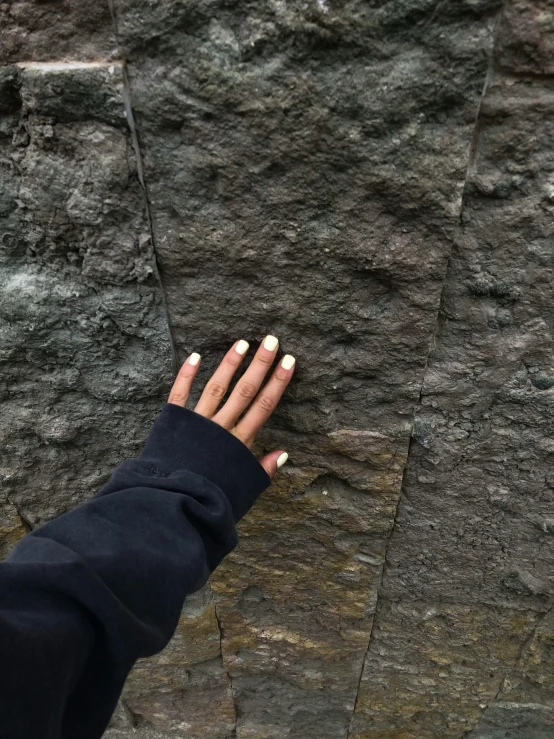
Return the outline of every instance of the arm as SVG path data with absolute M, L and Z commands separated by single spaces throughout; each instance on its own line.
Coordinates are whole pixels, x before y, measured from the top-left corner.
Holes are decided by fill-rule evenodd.
M 221 560 L 236 544 L 235 525 L 267 486 L 282 454 L 274 452 L 259 463 L 247 448 L 282 393 L 293 371 L 279 366 L 260 395 L 250 405 L 243 388 L 260 384 L 276 352 L 262 348 L 221 410 L 212 388 L 227 387 L 241 357 L 234 346 L 211 380 L 194 412 L 184 408 L 198 365 L 188 359 L 176 380 L 169 402 L 155 424 L 139 459 L 124 462 L 96 497 L 23 538 L 0 569 L 0 724 L 3 735 L 16 739 L 99 739 L 105 730 L 127 675 L 136 660 L 162 650 L 174 632 L 185 597 L 201 587 Z

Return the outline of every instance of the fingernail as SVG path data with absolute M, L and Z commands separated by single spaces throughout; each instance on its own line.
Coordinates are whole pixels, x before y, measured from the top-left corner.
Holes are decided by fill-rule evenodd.
M 295 361 L 296 361 L 294 357 L 290 355 L 285 355 L 281 361 L 281 365 L 285 370 L 289 370 L 295 365 Z
M 239 355 L 243 355 L 247 352 L 249 347 L 249 343 L 248 342 L 244 340 L 240 340 L 237 344 L 235 348 L 235 350 Z
M 188 360 L 190 365 L 195 366 L 199 363 L 200 359 L 200 354 L 196 353 L 194 353 L 190 355 L 189 360 Z
M 280 468 L 287 462 L 289 454 L 285 452 L 278 457 L 277 462 L 277 467 Z
M 269 335 L 265 338 L 263 345 L 265 349 L 269 351 L 273 351 L 277 348 L 278 344 L 278 340 L 275 336 Z

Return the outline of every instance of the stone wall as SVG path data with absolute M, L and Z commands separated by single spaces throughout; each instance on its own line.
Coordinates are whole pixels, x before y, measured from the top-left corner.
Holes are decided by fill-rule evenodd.
M 234 338 L 255 342 L 271 331 L 299 361 L 295 381 L 260 442 L 260 451 L 285 447 L 291 462 L 240 526 L 240 543 L 202 591 L 187 601 L 177 634 L 165 652 L 135 667 L 107 736 L 114 739 L 548 739 L 554 736 L 554 423 L 554 2 L 547 0 L 296 0 L 105 0 L 18 0 L 0 5 L 0 339 L 0 555 L 28 530 L 94 494 L 120 460 L 136 454 L 168 390 L 176 363 L 192 350 L 202 352 L 204 380 Z

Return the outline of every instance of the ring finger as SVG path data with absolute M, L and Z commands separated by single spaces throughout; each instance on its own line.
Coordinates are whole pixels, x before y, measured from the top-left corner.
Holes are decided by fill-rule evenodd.
M 268 420 L 281 398 L 293 375 L 295 363 L 295 359 L 290 355 L 285 355 L 269 380 L 245 414 L 231 432 L 248 446 L 252 444 L 259 431 Z

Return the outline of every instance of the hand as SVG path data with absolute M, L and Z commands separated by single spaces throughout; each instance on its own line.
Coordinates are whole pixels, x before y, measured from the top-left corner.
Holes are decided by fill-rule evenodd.
M 272 365 L 278 349 L 278 340 L 272 336 L 267 336 L 254 357 L 250 365 L 233 390 L 228 399 L 220 409 L 220 403 L 226 394 L 232 379 L 250 345 L 244 340 L 237 341 L 229 351 L 207 384 L 194 411 L 220 425 L 229 431 L 250 448 L 260 430 L 272 414 L 293 375 L 295 362 L 294 356 L 285 355 L 264 387 L 260 389 L 268 371 Z M 179 372 L 167 401 L 186 408 L 192 384 L 200 365 L 200 354 L 194 353 L 188 357 Z M 271 478 L 286 461 L 289 456 L 282 450 L 272 452 L 259 461 Z

